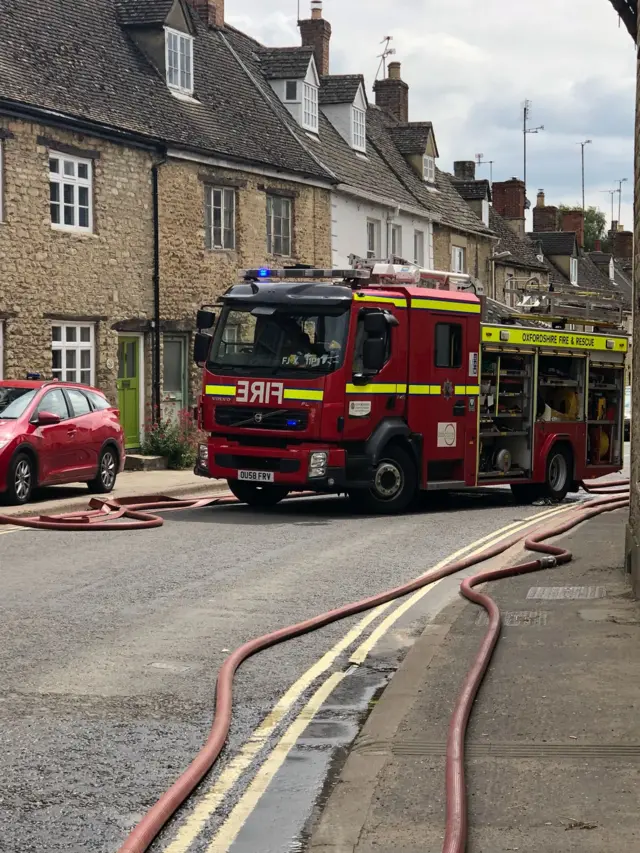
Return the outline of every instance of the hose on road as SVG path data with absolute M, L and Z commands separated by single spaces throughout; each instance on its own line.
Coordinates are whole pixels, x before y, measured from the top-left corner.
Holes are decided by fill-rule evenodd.
M 233 682 L 236 671 L 243 662 L 260 651 L 409 594 L 438 580 L 469 568 L 501 554 L 526 537 L 526 533 L 519 532 L 477 554 L 456 561 L 440 569 L 428 572 L 406 584 L 254 639 L 237 648 L 224 662 L 219 671 L 216 686 L 215 715 L 208 739 L 187 769 L 151 808 L 126 839 L 117 853 L 145 853 L 157 835 L 211 769 L 218 758 L 226 741 L 231 723 L 233 696 Z M 489 615 L 490 625 L 477 657 L 465 681 L 451 721 L 448 740 L 446 766 L 447 802 L 446 832 L 443 853 L 465 853 L 467 837 L 467 815 L 464 770 L 464 741 L 471 709 L 499 637 L 500 629 L 500 612 L 494 601 L 474 588 L 489 581 L 548 568 L 571 561 L 572 555 L 566 549 L 546 544 L 546 540 L 564 533 L 593 516 L 628 506 L 628 481 L 615 481 L 607 484 L 582 484 L 587 490 L 607 497 L 580 504 L 569 512 L 565 522 L 549 527 L 544 525 L 539 532 L 525 539 L 525 548 L 546 555 L 521 565 L 505 569 L 483 572 L 463 581 L 461 591 L 466 598 L 484 607 Z

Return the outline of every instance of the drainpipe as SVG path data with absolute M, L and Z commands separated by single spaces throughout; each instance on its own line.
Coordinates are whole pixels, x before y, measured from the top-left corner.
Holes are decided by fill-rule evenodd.
M 159 167 L 166 162 L 166 155 L 160 160 L 152 164 L 152 196 L 153 218 L 153 294 L 154 308 L 152 324 L 152 415 L 154 424 L 159 422 L 161 415 L 161 365 L 160 354 L 161 350 L 160 307 L 160 239 L 159 216 L 159 198 L 158 187 Z

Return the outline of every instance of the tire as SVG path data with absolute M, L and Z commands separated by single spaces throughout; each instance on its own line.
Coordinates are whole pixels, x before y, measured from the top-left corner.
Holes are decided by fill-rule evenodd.
M 532 504 L 537 500 L 544 496 L 544 486 L 540 484 L 524 483 L 515 483 L 510 486 L 515 501 L 519 504 Z
M 9 505 L 20 505 L 27 504 L 31 499 L 35 485 L 36 473 L 36 468 L 32 457 L 25 453 L 18 453 L 12 460 L 9 470 L 6 495 Z
M 287 487 L 268 484 L 260 485 L 253 483 L 235 480 L 228 480 L 229 487 L 234 496 L 241 502 L 257 508 L 270 508 L 274 507 L 288 496 L 289 490 Z
M 555 501 L 562 501 L 568 493 L 573 483 L 573 470 L 571 453 L 564 447 L 561 446 L 552 448 L 547 458 L 546 473 L 546 479 L 544 489 L 544 495 L 549 498 Z
M 102 451 L 100 456 L 97 476 L 92 480 L 88 482 L 88 487 L 91 492 L 95 494 L 106 494 L 112 492 L 115 486 L 118 472 L 118 456 L 113 447 L 107 446 Z
M 415 462 L 409 453 L 399 446 L 391 446 L 383 451 L 374 472 L 374 484 L 368 489 L 351 490 L 350 498 L 356 507 L 374 514 L 383 514 L 388 515 L 401 513 L 408 509 L 416 498 L 418 491 L 418 474 Z

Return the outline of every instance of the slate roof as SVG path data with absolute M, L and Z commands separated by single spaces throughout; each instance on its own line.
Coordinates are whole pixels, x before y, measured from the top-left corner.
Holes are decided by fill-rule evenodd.
M 157 24 L 162 24 L 166 19 L 174 3 L 174 0 L 116 0 L 116 8 L 119 19 L 124 26 L 135 26 Z
M 433 132 L 433 126 L 431 122 L 426 122 L 420 123 L 414 122 L 412 123 L 390 127 L 389 131 L 399 151 L 404 155 L 424 155 L 430 136 Z
M 332 182 L 329 175 L 291 131 L 289 114 L 265 81 L 261 90 L 251 70 L 235 48 L 238 39 L 234 30 L 209 30 L 194 13 L 192 19 L 196 34 L 194 75 L 196 104 L 173 97 L 162 76 L 139 49 L 118 19 L 115 0 L 48 0 L 38 6 L 36 15 L 30 0 L 2 0 L 2 47 L 0 51 L 0 108 L 14 108 L 19 104 L 56 112 L 89 124 L 145 137 L 154 143 L 220 156 L 237 163 L 250 163 Z M 147 13 L 161 14 L 161 0 L 138 0 Z M 130 12 L 134 5 L 127 0 L 125 11 Z
M 609 277 L 609 272 L 612 255 L 608 253 L 600 252 L 590 252 L 589 256 L 591 260 L 598 268 L 602 275 L 606 277 L 609 283 L 610 289 L 622 298 L 626 306 L 630 307 L 632 302 L 633 293 L 632 276 L 632 269 L 625 269 L 625 262 L 614 259 L 613 271 L 614 275 L 613 282 Z
M 636 40 L 638 27 L 637 12 L 637 4 L 636 0 L 610 0 L 612 5 L 624 23 L 632 37 Z
M 353 103 L 361 85 L 366 92 L 364 78 L 362 75 L 327 75 L 322 77 L 320 81 L 319 102 L 320 105 L 328 105 L 349 104 Z
M 296 48 L 274 48 L 266 49 L 260 53 L 260 65 L 263 76 L 267 79 L 288 80 L 300 80 L 306 76 L 314 50 L 310 47 L 298 47 Z
M 541 244 L 544 254 L 553 256 L 556 255 L 574 255 L 576 248 L 576 236 L 574 232 L 531 232 L 529 235 L 532 240 Z
M 491 186 L 489 181 L 485 179 L 479 180 L 467 180 L 458 178 L 448 173 L 449 179 L 460 195 L 467 201 L 491 199 Z
M 522 238 L 518 237 L 506 221 L 491 206 L 489 217 L 490 228 L 498 235 L 499 240 L 494 249 L 494 253 L 505 251 L 511 252 L 510 256 L 504 259 L 503 263 L 506 265 L 520 267 L 532 270 L 548 271 L 547 264 L 543 261 L 538 260 L 538 252 L 536 247 L 530 239 L 526 237 Z

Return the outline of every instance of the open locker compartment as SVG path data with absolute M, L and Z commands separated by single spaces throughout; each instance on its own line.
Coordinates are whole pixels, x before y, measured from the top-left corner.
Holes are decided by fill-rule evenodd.
M 588 367 L 587 420 L 586 465 L 592 467 L 618 465 L 622 464 L 624 401 L 624 363 L 606 359 L 599 353 L 590 359 Z

